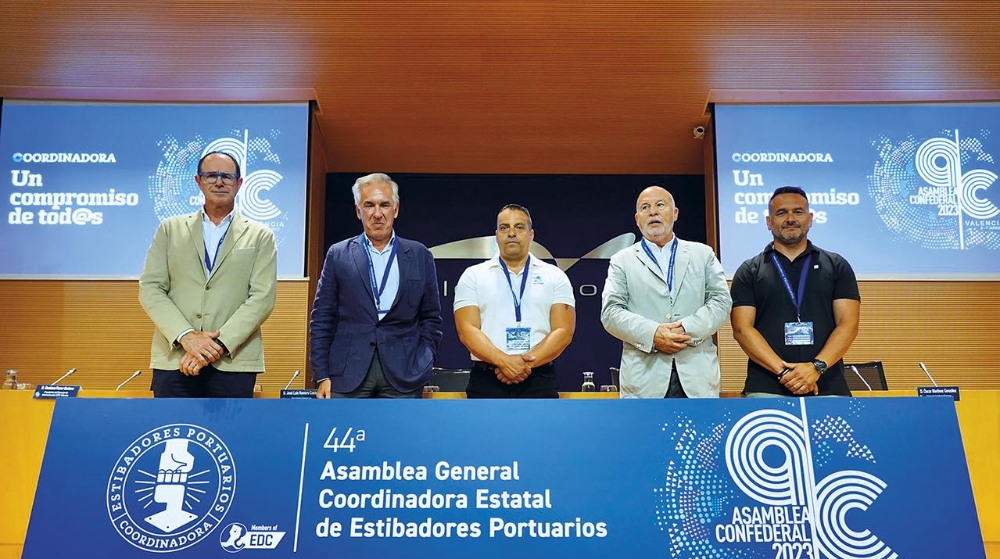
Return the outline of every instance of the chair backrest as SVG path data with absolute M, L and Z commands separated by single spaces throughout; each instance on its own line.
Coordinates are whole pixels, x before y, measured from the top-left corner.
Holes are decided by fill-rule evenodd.
M 465 392 L 469 382 L 470 370 L 466 369 L 451 369 L 433 368 L 433 377 L 429 384 L 439 387 L 439 391 L 444 392 Z
M 851 391 L 888 390 L 883 365 L 881 361 L 872 361 L 872 362 L 849 364 L 845 363 L 844 368 L 844 374 L 848 385 Z

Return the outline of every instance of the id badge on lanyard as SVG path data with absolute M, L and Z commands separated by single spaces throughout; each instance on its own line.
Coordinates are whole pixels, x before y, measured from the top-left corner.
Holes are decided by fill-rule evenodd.
M 674 280 L 674 268 L 678 244 L 676 236 L 671 242 L 671 250 L 666 277 L 669 297 L 673 300 L 674 296 L 673 286 Z M 645 238 L 641 242 L 641 246 L 653 263 L 657 264 L 663 273 L 662 267 L 654 254 L 647 244 Z
M 521 326 L 522 317 L 521 306 L 526 288 L 529 273 L 530 259 L 529 255 L 522 272 L 522 278 L 519 297 L 514 291 L 513 284 L 510 278 L 510 272 L 502 258 L 499 260 L 512 295 L 514 302 L 516 325 L 505 329 L 506 352 L 511 353 L 524 353 L 530 350 L 530 343 L 531 331 L 530 327 Z
M 797 293 L 793 290 L 787 274 L 775 253 L 772 253 L 772 259 L 777 269 L 788 294 L 796 311 L 796 321 L 784 323 L 784 332 L 785 346 L 814 345 L 814 322 L 801 320 L 801 308 L 805 290 L 806 280 L 810 266 L 812 254 L 807 256 L 800 277 Z
M 508 327 L 506 330 L 506 350 L 508 353 L 521 352 L 527 352 L 530 348 L 530 337 L 531 329 L 527 327 Z
M 813 345 L 814 341 L 813 322 L 787 322 L 784 324 L 785 338 L 785 345 Z
M 384 270 L 381 285 L 377 282 L 373 260 L 368 248 L 368 241 L 363 233 L 361 236 L 361 242 L 365 249 L 365 253 L 368 259 L 371 284 L 377 313 L 381 316 L 388 313 L 389 308 L 382 309 L 381 302 L 381 298 L 388 283 L 389 278 L 394 260 L 395 260 L 398 246 L 398 239 L 394 237 L 393 240 L 388 261 Z

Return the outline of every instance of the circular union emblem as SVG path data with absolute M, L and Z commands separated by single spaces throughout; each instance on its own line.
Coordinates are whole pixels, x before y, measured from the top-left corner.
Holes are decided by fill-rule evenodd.
M 203 427 L 189 424 L 170 424 L 153 429 L 139 437 L 125 449 L 114 465 L 108 482 L 107 499 L 109 518 L 121 537 L 134 546 L 148 552 L 167 553 L 187 548 L 207 537 L 222 522 L 232 502 L 236 483 L 235 465 L 228 447 L 218 436 Z

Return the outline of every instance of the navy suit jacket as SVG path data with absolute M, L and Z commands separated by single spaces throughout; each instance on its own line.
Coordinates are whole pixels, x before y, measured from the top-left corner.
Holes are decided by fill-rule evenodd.
M 442 337 L 442 320 L 438 285 L 434 260 L 429 250 L 419 242 L 398 238 L 397 259 L 399 274 L 399 291 L 389 311 L 379 322 L 372 289 L 368 257 L 357 236 L 334 244 L 328 251 L 318 284 L 310 319 L 310 345 L 309 354 L 315 382 L 330 378 L 333 392 L 349 392 L 358 388 L 364 379 L 377 346 L 382 367 L 387 380 L 395 389 L 405 392 L 415 390 L 428 383 Z

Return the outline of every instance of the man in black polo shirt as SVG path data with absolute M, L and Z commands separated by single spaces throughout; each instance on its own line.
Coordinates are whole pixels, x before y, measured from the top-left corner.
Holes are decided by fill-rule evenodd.
M 813 219 L 805 192 L 799 187 L 785 186 L 775 190 L 769 203 L 766 225 L 774 237 L 762 253 L 744 262 L 734 275 L 731 291 L 733 302 L 731 321 L 735 339 L 749 357 L 744 394 L 751 397 L 772 396 L 837 395 L 850 396 L 850 391 L 844 377 L 842 358 L 857 335 L 860 315 L 860 294 L 854 271 L 846 260 L 839 255 L 816 247 L 806 238 Z

